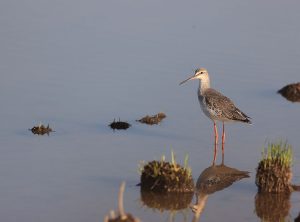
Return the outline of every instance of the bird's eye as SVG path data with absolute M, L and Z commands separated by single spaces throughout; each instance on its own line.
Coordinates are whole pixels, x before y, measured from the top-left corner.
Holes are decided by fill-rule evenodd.
M 205 72 L 200 72 L 200 74 L 203 74 Z

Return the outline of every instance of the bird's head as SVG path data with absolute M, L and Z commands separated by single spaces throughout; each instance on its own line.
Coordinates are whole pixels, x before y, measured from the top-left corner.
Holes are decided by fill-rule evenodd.
M 204 68 L 199 68 L 195 70 L 195 74 L 187 79 L 183 81 L 178 85 L 180 85 L 190 80 L 199 79 L 201 80 L 202 78 L 206 78 L 206 77 L 208 73 L 206 69 Z

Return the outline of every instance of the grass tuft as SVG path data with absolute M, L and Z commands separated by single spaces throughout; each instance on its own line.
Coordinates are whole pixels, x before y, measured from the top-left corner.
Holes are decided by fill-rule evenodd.
M 171 161 L 167 162 L 165 157 L 166 156 L 162 155 L 159 161 L 154 160 L 149 162 L 142 167 L 140 167 L 141 175 L 141 188 L 145 190 L 155 191 L 162 192 L 193 192 L 194 186 L 191 169 L 188 165 L 188 154 L 185 158 L 184 163 L 184 168 L 176 162 L 176 157 L 174 152 L 172 149 L 171 154 Z
M 262 158 L 258 165 L 256 176 L 256 184 L 260 192 L 270 192 L 272 193 L 289 192 L 292 190 L 291 183 L 292 174 L 291 169 L 293 158 L 292 147 L 287 142 L 280 141 L 276 143 L 268 143 L 267 147 L 263 147 L 262 152 Z
M 292 150 L 292 146 L 287 143 L 287 141 L 283 142 L 284 141 L 280 141 L 276 143 L 268 143 L 268 147 L 263 147 L 262 153 L 262 157 L 261 161 L 263 161 L 265 167 L 266 167 L 271 164 L 272 165 L 279 165 L 282 167 L 288 167 L 288 168 L 292 166 L 292 161 L 293 161 L 292 157 L 293 155 Z

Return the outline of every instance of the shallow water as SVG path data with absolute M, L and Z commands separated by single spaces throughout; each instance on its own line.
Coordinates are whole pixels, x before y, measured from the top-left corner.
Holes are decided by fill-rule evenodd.
M 300 36 L 299 9 L 300 3 L 296 1 L 249 2 L 233 1 L 204 3 L 197 1 L 121 1 L 117 2 L 107 1 L 13 1 L 0 2 L 1 41 L 0 62 L 1 79 L 0 84 L 1 123 L 0 130 L 0 221 L 73 221 L 100 221 L 109 210 L 117 208 L 117 194 L 121 181 L 126 180 L 125 209 L 145 221 L 191 221 L 193 216 L 190 209 L 172 214 L 148 208 L 141 203 L 139 187 L 134 186 L 139 182 L 138 165 L 141 160 L 159 159 L 162 154 L 169 156 L 172 148 L 181 164 L 188 153 L 195 181 L 205 168 L 210 166 L 213 155 L 213 125 L 201 112 L 196 95 L 197 81 L 178 86 L 179 82 L 192 75 L 196 67 L 206 67 L 211 75 L 212 86 L 231 98 L 253 121 L 252 125 L 226 124 L 227 138 L 225 150 L 225 164 L 231 167 L 252 172 L 250 178 L 244 179 L 209 197 L 200 220 L 205 221 L 259 221 L 254 211 L 256 190 L 254 182 L 255 172 L 262 148 L 267 141 L 286 139 L 294 148 L 294 183 L 300 183 L 299 120 L 300 103 L 290 103 L 275 92 L 286 84 L 299 81 Z M 147 114 L 151 115 L 163 111 L 167 116 L 158 127 L 143 125 L 135 121 Z M 36 136 L 27 130 L 40 122 L 48 124 L 56 131 L 48 136 Z M 126 131 L 113 131 L 107 126 L 115 117 L 127 121 L 133 126 Z M 291 197 L 290 218 L 295 218 L 299 212 L 299 193 L 294 193 Z

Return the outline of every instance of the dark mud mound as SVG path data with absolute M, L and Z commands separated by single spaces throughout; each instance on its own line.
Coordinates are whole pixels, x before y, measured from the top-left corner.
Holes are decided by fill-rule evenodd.
M 256 180 L 255 182 L 258 187 L 259 192 L 266 192 L 275 193 L 286 192 L 288 193 L 294 190 L 291 184 L 292 175 L 291 168 L 286 166 L 282 165 L 278 159 L 276 159 L 272 161 L 261 161 L 259 164 L 257 169 Z
M 49 135 L 51 131 L 52 132 L 54 131 L 49 127 L 49 123 L 47 126 L 47 127 L 42 124 L 41 124 L 37 126 L 34 126 L 34 127 L 30 129 L 32 133 L 38 135 L 42 135 L 46 134 Z
M 294 102 L 300 102 L 300 82 L 297 83 L 291 84 L 290 84 L 284 87 L 277 92 L 279 93 L 288 100 Z
M 165 117 L 166 119 L 166 115 L 163 113 L 159 113 L 157 114 L 152 116 L 148 116 L 148 115 L 136 121 L 146 124 L 151 125 L 160 123 Z
M 151 161 L 143 167 L 141 177 L 141 189 L 150 191 L 162 193 L 171 192 L 194 192 L 194 184 L 191 172 L 188 168 L 185 168 L 176 163 L 172 163 L 163 161 Z
M 115 121 L 115 120 L 111 123 L 108 125 L 114 130 L 122 130 L 120 129 L 124 130 L 128 129 L 131 125 L 130 124 L 126 122 L 120 121 L 120 118 L 119 121 Z
M 185 193 L 165 193 L 163 194 L 150 191 L 141 190 L 141 200 L 143 204 L 152 209 L 156 209 L 162 212 L 166 210 L 171 211 L 175 211 L 182 210 L 188 208 L 193 198 L 193 192 Z

